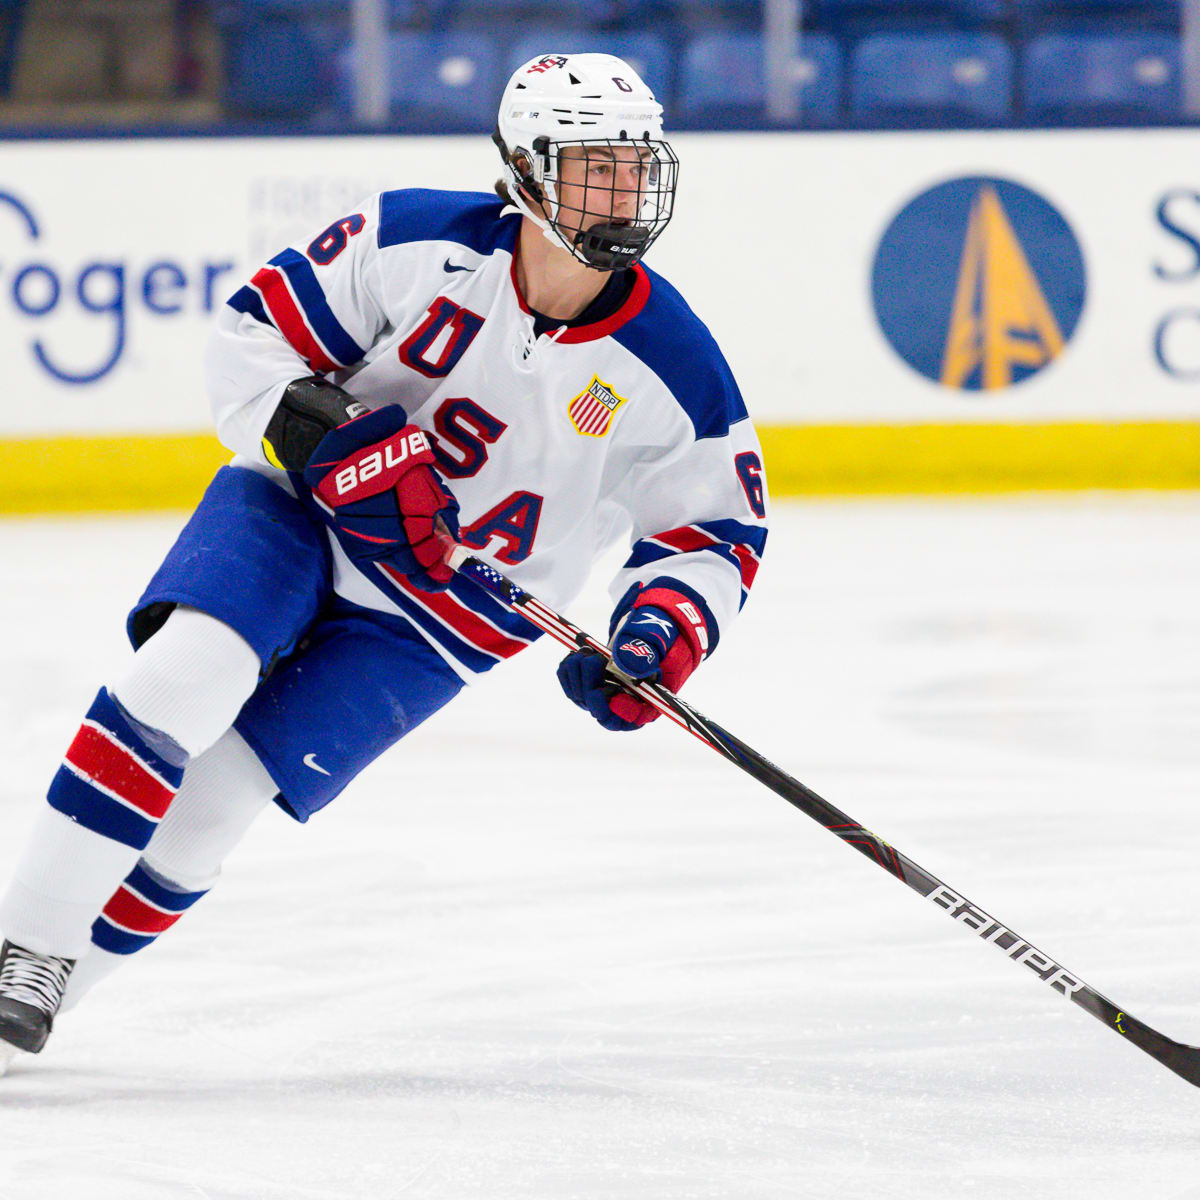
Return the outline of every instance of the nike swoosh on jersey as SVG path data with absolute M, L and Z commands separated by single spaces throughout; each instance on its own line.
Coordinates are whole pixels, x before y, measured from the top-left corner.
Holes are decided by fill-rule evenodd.
M 317 763 L 315 759 L 315 752 L 311 752 L 303 757 L 303 761 L 304 765 L 317 772 L 331 778 L 331 773 Z
M 446 273 L 461 272 L 472 272 L 476 269 L 463 265 L 453 265 L 447 257 L 444 264 L 444 269 Z

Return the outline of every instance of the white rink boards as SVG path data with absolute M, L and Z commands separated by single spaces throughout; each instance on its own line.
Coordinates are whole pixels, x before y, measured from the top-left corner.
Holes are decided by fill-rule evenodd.
M 681 183 L 676 214 L 647 261 L 674 283 L 717 337 L 758 427 L 774 495 L 1200 487 L 1200 306 L 1200 188 L 1194 175 L 1198 130 L 1187 129 L 680 134 Z M 203 394 L 201 360 L 214 312 L 259 265 L 290 241 L 301 247 L 380 187 L 490 189 L 498 162 L 488 138 L 382 137 L 53 140 L 0 145 L 0 341 L 15 401 L 0 404 L 0 513 L 137 510 L 192 505 L 221 459 Z M 563 392 L 563 405 L 588 384 L 593 368 L 581 359 L 579 382 Z
M 1200 1200 L 1197 1092 L 968 935 L 770 793 L 664 723 L 632 738 L 604 733 L 559 695 L 550 645 L 535 648 L 435 717 L 304 829 L 271 811 L 234 855 L 218 888 L 157 945 L 63 1019 L 46 1052 L 0 1080 L 0 1196 L 5 1200 L 335 1200 L 400 1196 L 434 1200 L 762 1198 Z M 1194 846 L 1200 826 L 1200 497 L 1083 497 L 777 505 L 771 543 L 746 615 L 686 692 L 695 704 L 1137 1015 L 1173 1037 L 1200 1043 L 1200 895 Z M 123 662 L 122 618 L 182 520 L 173 516 L 0 523 L 5 686 L 0 692 L 0 873 L 7 877 L 35 804 L 99 681 Z M 607 616 L 599 582 L 570 612 L 598 632 Z
M 1200 192 L 1194 167 L 1198 137 L 1195 129 L 682 135 L 673 138 L 682 161 L 677 212 L 647 261 L 676 285 L 718 338 L 755 419 L 771 425 L 1197 420 L 1195 385 L 1200 373 Z M 376 190 L 417 186 L 490 192 L 500 163 L 487 137 L 347 137 L 343 138 L 54 140 L 0 144 L 0 344 L 14 387 L 47 397 L 47 403 L 0 406 L 0 436 L 193 432 L 209 427 L 200 360 L 214 312 L 263 262 L 289 242 L 301 246 Z M 994 269 L 1012 255 L 1032 272 L 1024 284 L 1054 311 L 1051 365 L 1023 383 L 982 391 L 938 384 L 885 333 L 889 295 L 918 287 L 946 293 L 934 308 L 897 314 L 909 351 L 925 340 L 940 348 L 953 334 L 955 285 L 970 257 L 964 212 L 947 202 L 914 219 L 919 252 L 896 245 L 894 270 L 879 272 L 892 228 L 920 197 L 961 179 L 992 180 L 1001 191 L 1000 224 L 978 249 Z M 994 299 L 1027 347 L 1048 336 L 1017 287 Z M 928 278 L 914 276 L 926 256 L 938 259 Z M 936 232 L 953 223 L 956 233 L 942 246 Z

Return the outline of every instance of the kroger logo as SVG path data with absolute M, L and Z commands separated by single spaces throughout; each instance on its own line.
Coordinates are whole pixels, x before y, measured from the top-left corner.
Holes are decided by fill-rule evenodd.
M 1063 216 L 1041 196 L 1009 180 L 971 176 L 941 183 L 910 201 L 889 225 L 880 242 L 871 276 L 876 318 L 893 349 L 915 370 L 946 387 L 975 391 L 1004 389 L 1044 369 L 1064 351 L 1080 320 L 1086 293 L 1085 269 L 1079 244 Z
M 29 205 L 10 192 L 0 191 L 0 246 L 7 250 L 0 257 L 0 303 L 10 303 L 32 335 L 28 344 L 32 356 L 45 372 L 60 382 L 77 385 L 96 383 L 115 369 L 126 352 L 130 311 L 138 310 L 157 320 L 211 313 L 230 285 L 221 279 L 236 268 L 232 261 L 213 261 L 185 264 L 163 255 L 140 263 L 111 259 L 64 263 L 47 252 L 43 228 Z M 94 337 L 78 338 L 79 320 L 101 324 L 101 332 Z M 80 343 L 100 348 L 81 352 Z

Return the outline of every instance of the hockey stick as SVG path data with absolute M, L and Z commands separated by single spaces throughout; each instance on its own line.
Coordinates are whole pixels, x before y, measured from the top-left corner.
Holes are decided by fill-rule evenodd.
M 652 704 L 665 716 L 762 783 L 982 938 L 998 947 L 1008 958 L 1029 968 L 1045 983 L 1121 1034 L 1133 1044 L 1193 1085 L 1200 1086 L 1200 1048 L 1173 1041 L 1129 1014 L 1017 934 L 739 740 L 660 685 L 625 681 L 623 687 Z M 611 659 L 610 649 L 458 544 L 446 556 L 449 565 L 568 648 L 591 650 Z

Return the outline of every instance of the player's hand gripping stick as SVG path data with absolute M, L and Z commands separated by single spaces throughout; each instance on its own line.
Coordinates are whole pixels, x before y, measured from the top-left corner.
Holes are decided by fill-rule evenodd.
M 629 683 L 656 682 L 676 693 L 700 662 L 708 644 L 707 631 L 696 606 L 680 593 L 661 587 L 644 590 L 617 623 L 611 641 L 611 662 L 589 650 L 576 650 L 564 658 L 558 668 L 558 680 L 569 699 L 592 714 L 603 727 L 616 731 L 632 731 L 660 717 L 657 707 L 628 690 Z
M 428 591 L 444 590 L 454 573 L 445 560 L 440 527 L 458 537 L 458 504 L 434 468 L 435 459 L 426 434 L 410 423 L 400 406 L 390 405 L 351 420 L 323 436 L 303 473 L 306 483 L 329 510 L 342 545 L 353 560 L 386 561 L 418 587 Z
M 1003 952 L 1009 959 L 1033 972 L 1041 981 L 1122 1035 L 1126 1040 L 1193 1085 L 1200 1086 L 1200 1047 L 1174 1041 L 1131 1015 L 1007 927 L 758 753 L 657 683 L 631 680 L 625 688 L 759 781 L 981 938 Z M 572 651 L 589 651 L 603 661 L 612 660 L 612 651 L 463 547 L 445 543 L 448 564 Z

